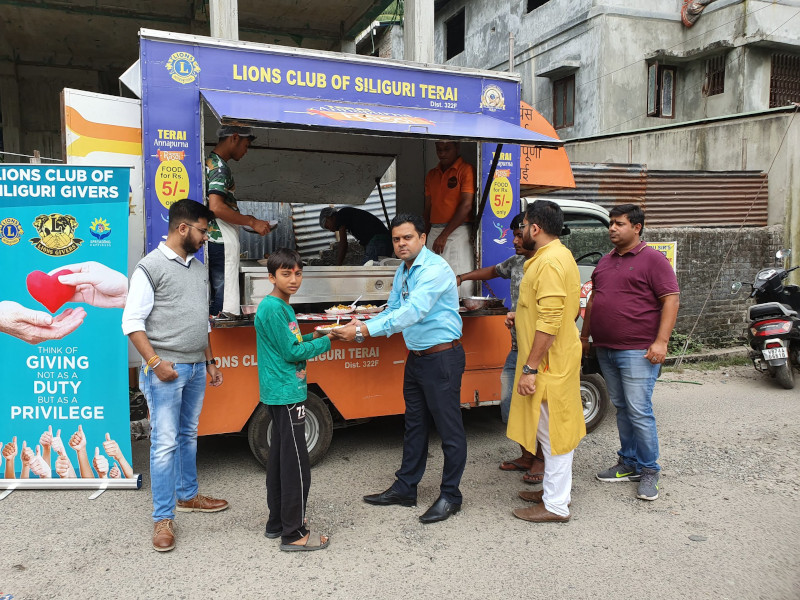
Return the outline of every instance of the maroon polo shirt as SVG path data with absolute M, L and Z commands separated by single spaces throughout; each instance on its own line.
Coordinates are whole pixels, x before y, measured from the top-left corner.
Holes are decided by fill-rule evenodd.
M 646 349 L 654 342 L 658 332 L 661 314 L 660 297 L 679 293 L 677 278 L 667 258 L 660 252 L 648 246 L 643 240 L 638 246 L 620 256 L 615 248 L 600 260 L 592 275 L 593 284 L 590 329 L 593 345 L 615 349 Z

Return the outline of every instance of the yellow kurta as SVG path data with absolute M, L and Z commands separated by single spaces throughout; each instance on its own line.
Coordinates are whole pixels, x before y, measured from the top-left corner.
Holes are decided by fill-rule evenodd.
M 533 452 L 537 446 L 537 431 L 542 401 L 547 401 L 549 410 L 549 428 L 551 451 L 553 455 L 565 454 L 575 449 L 586 433 L 580 391 L 581 342 L 575 319 L 579 312 L 581 282 L 578 268 L 570 251 L 557 239 L 536 250 L 534 256 L 525 263 L 516 314 L 516 327 L 518 346 L 518 355 L 514 385 L 506 436 Z M 556 336 L 553 343 L 540 364 L 536 366 L 539 372 L 536 378 L 534 395 L 522 396 L 517 391 L 517 384 L 527 360 L 537 331 Z

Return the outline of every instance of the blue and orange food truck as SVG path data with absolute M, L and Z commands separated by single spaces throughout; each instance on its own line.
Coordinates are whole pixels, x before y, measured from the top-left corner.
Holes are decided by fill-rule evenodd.
M 389 167 L 396 170 L 398 212 L 422 212 L 424 174 L 436 164 L 435 140 L 459 140 L 463 157 L 477 166 L 479 189 L 476 195 L 474 251 L 477 267 L 496 264 L 513 254 L 510 220 L 520 211 L 520 145 L 543 153 L 556 152 L 563 145 L 558 139 L 520 127 L 520 80 L 516 74 L 417 64 L 352 55 L 142 30 L 135 88 L 141 99 L 141 152 L 143 160 L 144 253 L 156 247 L 166 234 L 168 207 L 179 198 L 205 199 L 204 158 L 216 141 L 214 133 L 220 124 L 252 126 L 257 136 L 244 160 L 232 166 L 239 200 L 280 203 L 297 202 L 320 205 L 362 204 Z M 334 344 L 331 350 L 308 363 L 307 437 L 312 464 L 324 457 L 336 427 L 403 412 L 402 375 L 407 352 L 400 334 L 387 338 L 368 338 L 363 345 Z M 225 378 L 223 386 L 208 389 L 200 422 L 200 434 L 247 432 L 254 455 L 263 463 L 268 453 L 269 415 L 259 403 L 255 332 L 251 315 L 213 322 L 212 346 Z M 362 297 L 362 301 L 381 305 L 388 297 L 396 264 L 394 265 L 305 267 L 303 287 L 293 301 L 304 334 L 317 325 L 325 308 Z M 503 309 L 463 313 L 463 342 L 467 359 L 460 400 L 465 408 L 496 404 L 500 402 L 500 374 L 510 343 Z M 242 305 L 256 304 L 269 290 L 264 261 L 241 260 Z M 590 428 L 601 420 L 608 400 L 601 377 L 587 374 L 582 385 L 585 413 Z M 577 215 L 575 224 L 595 229 L 605 227 L 601 208 Z M 509 304 L 508 280 L 491 281 L 492 292 Z M 279 227 L 292 228 L 287 219 Z

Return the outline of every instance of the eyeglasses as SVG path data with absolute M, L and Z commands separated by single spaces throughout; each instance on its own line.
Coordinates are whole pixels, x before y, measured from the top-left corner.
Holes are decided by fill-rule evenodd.
M 407 282 L 408 276 L 406 276 L 403 281 L 401 288 L 401 296 L 403 300 L 407 300 L 410 294 Z
M 206 228 L 200 228 L 192 225 L 188 223 L 183 223 L 185 224 L 189 227 L 194 229 L 200 232 L 202 236 L 207 236 L 209 230 Z

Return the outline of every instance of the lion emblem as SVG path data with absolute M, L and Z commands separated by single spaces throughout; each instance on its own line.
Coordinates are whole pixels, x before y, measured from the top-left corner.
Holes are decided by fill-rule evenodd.
M 39 215 L 34 220 L 33 225 L 39 235 L 38 239 L 32 237 L 31 242 L 43 253 L 53 256 L 62 256 L 73 252 L 84 241 L 74 237 L 78 226 L 77 220 L 71 215 L 65 215 L 57 213 L 47 215 Z

